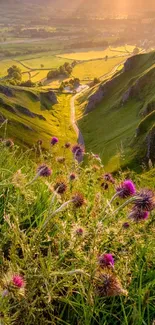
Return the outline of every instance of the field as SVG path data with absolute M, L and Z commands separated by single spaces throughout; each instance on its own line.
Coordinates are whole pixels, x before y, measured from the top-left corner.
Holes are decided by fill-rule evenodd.
M 106 74 L 112 71 L 114 67 L 118 65 L 123 61 L 124 61 L 123 57 L 119 57 L 112 59 L 108 59 L 107 61 L 103 60 L 95 60 L 81 63 L 75 66 L 73 70 L 73 76 L 76 77 L 80 78 L 80 80 L 91 80 L 96 77 L 101 77 Z
M 72 53 L 65 53 L 60 55 L 59 53 L 58 57 L 60 57 L 75 60 L 88 60 L 100 58 L 104 58 L 106 56 L 111 57 L 116 56 L 127 55 L 129 50 L 130 53 L 132 53 L 135 46 L 130 46 L 127 45 L 126 47 L 124 46 L 114 48 L 110 48 L 99 50 L 83 50 L 78 51 L 78 50 Z

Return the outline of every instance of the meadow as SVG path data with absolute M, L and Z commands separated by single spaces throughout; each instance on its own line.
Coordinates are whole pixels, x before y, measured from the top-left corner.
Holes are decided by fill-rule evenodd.
M 116 66 L 120 64 L 124 61 L 123 57 L 119 57 L 115 58 L 110 58 L 106 61 L 102 59 L 103 60 L 95 60 L 81 63 L 75 66 L 72 73 L 74 77 L 77 77 L 81 79 L 79 80 L 85 80 L 85 81 L 89 80 L 93 80 L 93 78 L 98 77 L 96 78 L 101 78 L 106 74 L 110 73 L 113 69 Z
M 117 56 L 125 55 L 129 54 L 128 52 L 132 53 L 135 46 L 128 45 L 126 46 L 122 46 L 114 48 L 108 47 L 110 48 L 94 50 L 90 49 L 85 50 L 85 49 L 77 51 L 70 53 L 58 54 L 58 57 L 60 57 L 75 60 L 87 60 L 103 58 L 106 56 L 110 57 Z
M 1 223 L 0 288 L 0 319 L 2 324 L 9 325 L 17 324 L 24 325 L 72 324 L 87 325 L 131 325 L 152 325 L 155 318 L 154 306 L 155 300 L 154 290 L 155 286 L 154 278 L 155 272 L 155 243 L 154 239 L 155 223 L 153 192 L 148 192 L 148 201 L 147 208 L 150 212 L 145 212 L 138 213 L 135 206 L 139 204 L 135 196 L 139 195 L 143 199 L 143 187 L 154 191 L 154 168 L 138 176 L 133 171 L 120 172 L 116 175 L 105 174 L 104 168 L 98 156 L 85 153 L 87 163 L 78 164 L 72 152 L 74 147 L 65 149 L 63 156 L 63 164 L 59 156 L 59 147 L 63 142 L 55 144 L 48 153 L 34 147 L 36 159 L 32 161 L 32 149 L 22 153 L 16 145 L 3 140 L 0 144 L 0 217 Z

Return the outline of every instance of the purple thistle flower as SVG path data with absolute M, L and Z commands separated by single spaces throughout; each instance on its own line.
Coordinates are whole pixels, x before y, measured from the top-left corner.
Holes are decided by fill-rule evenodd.
M 118 186 L 116 190 L 119 197 L 124 199 L 125 198 L 130 197 L 128 196 L 132 196 L 136 193 L 136 189 L 134 183 L 130 180 L 126 180 L 119 185 L 121 186 Z
M 52 137 L 51 142 L 50 142 L 52 146 L 53 146 L 58 143 L 58 138 L 56 137 Z
M 83 195 L 80 193 L 76 193 L 72 198 L 74 207 L 76 208 L 80 208 L 85 202 Z
M 19 288 L 23 288 L 25 284 L 23 277 L 19 275 L 14 275 L 12 279 L 13 284 L 17 287 Z
M 123 228 L 126 229 L 130 227 L 129 223 L 128 222 L 124 222 L 126 223 L 123 223 Z
M 136 197 L 134 204 L 135 202 L 135 208 L 137 208 L 137 210 L 148 211 L 153 211 L 151 210 L 155 209 L 155 196 L 154 192 L 148 189 L 142 189 L 137 195 L 137 199 Z
M 107 267 L 114 267 L 114 259 L 112 255 L 113 254 L 104 254 L 100 256 L 99 256 L 98 260 L 100 265 L 102 268 Z
M 149 217 L 149 213 L 148 211 L 138 210 L 135 206 L 135 209 L 134 207 L 129 216 L 129 218 L 130 218 L 137 222 L 140 221 L 145 220 Z
M 43 164 L 39 166 L 37 170 L 38 175 L 42 177 L 47 177 L 51 175 L 52 174 L 52 170 L 45 164 Z
M 76 146 L 75 144 L 72 148 L 72 153 L 73 153 L 76 160 L 78 160 L 78 162 L 81 162 L 83 158 L 84 150 L 81 146 L 77 144 Z
M 58 194 L 62 194 L 67 190 L 67 186 L 65 182 L 63 181 L 59 181 L 54 185 L 54 189 Z

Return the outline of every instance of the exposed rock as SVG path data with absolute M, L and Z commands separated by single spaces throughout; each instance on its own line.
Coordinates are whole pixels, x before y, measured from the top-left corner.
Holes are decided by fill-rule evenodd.
M 19 113 L 21 113 L 32 118 L 35 118 L 36 117 L 42 120 L 46 121 L 45 117 L 39 114 L 37 114 L 33 112 L 32 112 L 27 108 L 20 105 L 18 105 L 16 104 L 15 106 Z
M 7 96 L 8 97 L 13 97 L 14 95 L 14 93 L 12 89 L 6 86 L 0 85 L 0 93 L 1 93 Z
M 85 114 L 86 114 L 91 111 L 96 107 L 96 105 L 100 103 L 104 97 L 113 86 L 117 84 L 117 81 L 118 77 L 116 77 L 106 82 L 97 89 L 97 91 L 88 98 L 88 103 L 85 109 Z
M 135 96 L 135 90 L 134 86 L 132 86 L 123 94 L 121 102 L 123 103 L 121 104 L 125 104 L 127 101 Z
M 151 113 L 151 112 L 155 111 L 155 101 L 151 101 L 153 102 L 148 103 L 144 110 L 143 110 L 142 114 L 144 117 Z
M 153 161 L 151 162 L 155 163 L 155 125 L 149 133 L 146 139 L 147 149 L 147 159 Z
M 134 56 L 133 56 L 129 58 L 128 58 L 124 64 L 124 72 L 127 72 L 133 69 L 134 68 L 137 61 L 138 55 Z

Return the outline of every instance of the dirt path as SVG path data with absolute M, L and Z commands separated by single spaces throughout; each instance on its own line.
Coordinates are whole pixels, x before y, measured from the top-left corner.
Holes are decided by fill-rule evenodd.
M 89 86 L 85 86 L 85 88 L 83 89 L 74 96 L 72 97 L 70 102 L 71 114 L 71 123 L 78 138 L 78 143 L 85 148 L 85 145 L 83 136 L 81 132 L 78 127 L 76 120 L 75 113 L 75 101 L 78 96 L 88 89 L 89 89 Z

